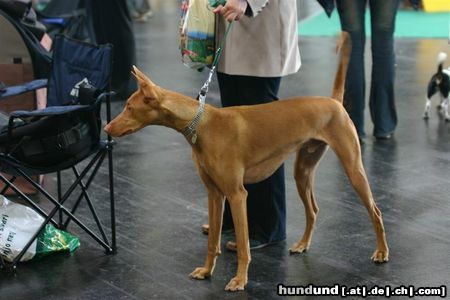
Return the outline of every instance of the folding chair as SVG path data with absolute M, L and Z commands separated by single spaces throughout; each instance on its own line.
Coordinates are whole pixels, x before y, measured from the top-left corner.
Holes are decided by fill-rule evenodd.
M 97 46 L 73 40 L 63 36 L 55 36 L 52 68 L 49 80 L 36 80 L 23 86 L 7 87 L 0 95 L 0 101 L 7 97 L 46 86 L 48 87 L 48 108 L 32 111 L 15 111 L 10 114 L 7 123 L 0 132 L 0 171 L 14 176 L 9 180 L 0 173 L 0 179 L 5 185 L 0 194 L 4 194 L 8 188 L 12 190 L 45 219 L 39 229 L 12 262 L 4 261 L 0 248 L 0 267 L 10 270 L 14 269 L 30 246 L 47 224 L 51 224 L 60 229 L 66 229 L 71 220 L 75 223 L 105 249 L 107 254 L 114 254 L 116 250 L 116 240 L 112 151 L 114 142 L 101 131 L 101 116 L 106 114 L 107 123 L 111 120 L 110 103 L 110 76 L 112 64 L 112 45 Z M 103 224 L 106 216 L 100 217 L 90 196 L 88 190 L 106 158 L 108 163 L 109 210 L 107 222 L 111 225 L 107 233 Z M 23 193 L 14 183 L 16 176 L 22 176 L 37 189 L 47 205 L 36 201 Z M 57 196 L 53 195 L 41 185 L 32 180 L 31 175 L 57 173 Z M 89 227 L 75 215 L 79 207 L 85 200 L 93 219 Z M 82 98 L 75 93 L 82 93 L 82 88 L 76 85 L 85 79 L 98 89 L 89 97 Z M 72 170 L 75 180 L 67 186 L 60 173 L 64 170 Z M 106 101 L 106 112 L 102 114 L 101 103 Z

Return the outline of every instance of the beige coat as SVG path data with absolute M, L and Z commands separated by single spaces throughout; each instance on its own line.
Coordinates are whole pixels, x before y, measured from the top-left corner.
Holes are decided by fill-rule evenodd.
M 300 56 L 298 46 L 297 13 L 296 0 L 247 0 L 252 13 L 252 17 L 246 16 L 242 17 L 240 21 L 235 22 L 227 38 L 219 64 L 218 71 L 232 75 L 242 75 L 264 77 L 275 77 L 287 75 L 297 72 L 301 64 Z M 222 40 L 227 24 L 226 20 L 221 17 L 218 17 L 217 39 L 216 43 Z

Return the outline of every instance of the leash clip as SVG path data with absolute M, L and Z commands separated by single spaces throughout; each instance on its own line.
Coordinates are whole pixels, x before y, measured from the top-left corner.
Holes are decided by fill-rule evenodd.
M 209 84 L 211 83 L 214 72 L 215 72 L 216 66 L 212 66 L 212 68 L 211 68 L 207 79 L 201 89 L 199 93 L 199 99 L 200 99 L 202 95 L 204 99 L 205 98 L 207 93 L 208 93 L 209 89 Z

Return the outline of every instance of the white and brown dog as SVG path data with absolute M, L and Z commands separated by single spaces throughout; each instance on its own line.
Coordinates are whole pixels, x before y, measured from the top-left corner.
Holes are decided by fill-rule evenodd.
M 433 75 L 428 84 L 425 109 L 423 116 L 424 119 L 428 119 L 430 111 L 431 103 L 431 99 L 434 95 L 439 94 L 440 98 L 440 102 L 438 106 L 438 109 L 440 113 L 448 123 L 450 121 L 450 117 L 448 109 L 449 104 L 450 82 L 450 69 L 444 69 L 443 64 L 447 57 L 446 53 L 442 52 L 438 54 L 438 68 L 437 72 Z

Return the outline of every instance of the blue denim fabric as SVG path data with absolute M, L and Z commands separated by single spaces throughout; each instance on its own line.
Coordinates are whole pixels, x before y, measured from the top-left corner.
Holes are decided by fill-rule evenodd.
M 395 107 L 394 85 L 395 73 L 394 35 L 395 25 L 395 19 L 399 4 L 399 0 L 336 0 L 342 29 L 349 32 L 352 38 L 352 53 L 346 81 L 346 89 L 344 99 L 344 104 L 356 127 L 359 136 L 364 137 L 365 84 L 364 54 L 365 42 L 365 17 L 367 2 L 371 15 L 372 45 L 372 66 L 369 104 L 372 121 L 374 125 L 373 134 L 379 138 L 393 133 L 397 124 L 397 115 Z

